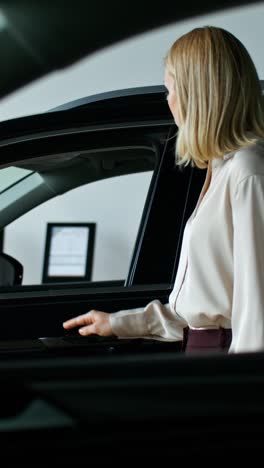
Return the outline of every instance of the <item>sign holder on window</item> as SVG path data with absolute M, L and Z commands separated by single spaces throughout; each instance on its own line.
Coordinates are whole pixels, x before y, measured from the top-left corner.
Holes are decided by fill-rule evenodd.
M 91 281 L 92 272 L 94 248 L 96 225 L 95 223 L 48 223 L 47 226 L 42 279 L 42 283 L 85 281 Z

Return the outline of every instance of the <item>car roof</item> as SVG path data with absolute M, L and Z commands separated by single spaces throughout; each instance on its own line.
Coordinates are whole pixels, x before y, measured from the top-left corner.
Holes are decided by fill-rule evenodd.
M 84 106 L 91 103 L 95 102 L 104 101 L 108 101 L 111 99 L 121 98 L 125 97 L 141 95 L 154 94 L 164 93 L 166 91 L 166 87 L 163 85 L 156 85 L 150 86 L 127 88 L 121 89 L 100 93 L 74 100 L 68 102 L 56 107 L 51 109 L 49 112 L 66 110 Z
M 168 106 L 165 94 L 166 88 L 162 85 L 155 86 L 146 86 L 112 91 L 89 96 L 84 98 L 69 102 L 43 113 L 20 117 L 0 122 L 0 132 L 1 138 L 0 147 L 6 146 L 10 139 L 16 138 L 20 139 L 29 135 L 51 131 L 56 132 L 78 127 L 87 127 L 97 125 L 104 126 L 119 122 L 123 124 L 126 122 L 158 122 L 161 120 L 169 123 L 174 123 L 173 118 Z

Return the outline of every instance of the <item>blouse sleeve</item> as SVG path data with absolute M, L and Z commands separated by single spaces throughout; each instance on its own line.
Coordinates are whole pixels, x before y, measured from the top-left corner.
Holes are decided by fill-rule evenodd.
M 233 218 L 234 240 L 233 244 L 234 268 L 233 298 L 231 324 L 232 324 L 232 341 L 229 352 L 231 353 L 264 351 L 264 175 L 250 175 L 244 179 L 238 184 L 232 205 L 233 205 Z
M 181 341 L 183 338 L 183 329 L 186 325 L 171 308 L 169 303 L 164 305 L 158 300 L 153 300 L 144 307 L 120 311 L 110 314 L 110 323 L 114 334 L 120 338 L 136 338 L 156 339 L 162 341 Z

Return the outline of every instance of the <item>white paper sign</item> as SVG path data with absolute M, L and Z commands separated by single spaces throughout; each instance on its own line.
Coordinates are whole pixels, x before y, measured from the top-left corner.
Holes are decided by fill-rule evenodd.
M 51 234 L 50 254 L 49 258 L 48 273 L 49 276 L 84 276 L 85 274 L 87 255 L 87 251 L 89 236 L 89 231 L 88 227 L 75 227 L 71 226 L 67 227 L 53 227 Z

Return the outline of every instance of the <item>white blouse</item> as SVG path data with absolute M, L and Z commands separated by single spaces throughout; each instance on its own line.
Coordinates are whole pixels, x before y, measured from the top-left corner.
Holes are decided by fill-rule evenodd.
M 158 300 L 153 300 L 144 307 L 119 311 L 110 315 L 110 321 L 114 334 L 121 338 L 141 337 L 169 341 L 178 341 L 183 339 L 183 327 L 200 328 L 215 328 L 221 326 L 225 328 L 232 328 L 232 341 L 229 353 L 256 351 L 264 351 L 264 141 L 261 140 L 247 148 L 226 155 L 221 159 L 214 159 L 208 169 L 204 185 L 195 209 L 185 226 L 178 269 L 174 286 L 169 298 L 169 303 L 163 304 Z

